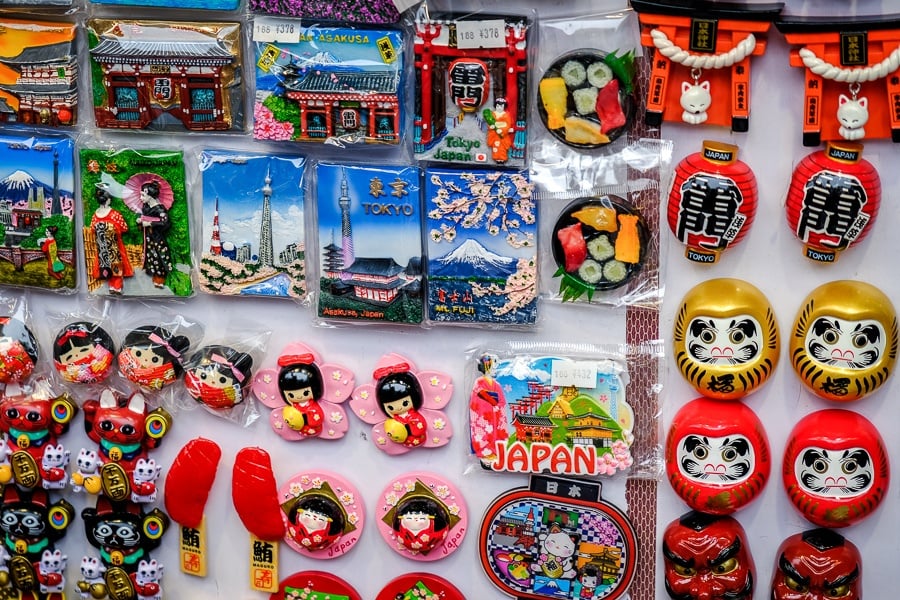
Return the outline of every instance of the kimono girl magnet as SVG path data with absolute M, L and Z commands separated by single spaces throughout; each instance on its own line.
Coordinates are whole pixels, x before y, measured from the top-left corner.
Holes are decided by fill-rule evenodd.
M 277 360 L 277 367 L 260 370 L 253 379 L 252 388 L 253 394 L 265 405 L 273 409 L 270 418 L 272 429 L 287 441 L 297 441 L 311 438 L 338 439 L 344 436 L 348 429 L 347 415 L 341 404 L 351 396 L 355 381 L 353 373 L 347 368 L 336 364 L 324 363 L 316 352 L 303 343 L 293 343 L 284 348 Z
M 119 372 L 125 379 L 147 391 L 157 391 L 175 382 L 183 373 L 184 353 L 189 349 L 190 341 L 186 336 L 174 334 L 164 327 L 155 325 L 144 325 L 134 329 L 127 334 L 118 355 Z
M 397 354 L 387 354 L 379 360 L 373 373 L 373 383 L 362 384 L 354 390 L 350 404 L 354 413 L 365 422 L 373 425 L 372 438 L 377 448 L 391 455 L 403 454 L 417 447 L 438 447 L 447 444 L 452 434 L 452 428 L 447 417 L 442 411 L 452 396 L 453 386 L 450 375 L 435 371 L 417 371 L 415 366 L 409 359 Z
M 57 333 L 53 343 L 53 365 L 62 379 L 70 383 L 92 384 L 104 381 L 113 371 L 116 352 L 114 341 L 108 332 L 98 324 L 87 321 L 76 321 L 66 325 Z

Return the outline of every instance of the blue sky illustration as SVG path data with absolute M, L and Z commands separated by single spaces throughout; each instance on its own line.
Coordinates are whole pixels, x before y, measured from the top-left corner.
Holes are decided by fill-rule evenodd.
M 61 189 L 71 194 L 74 188 L 74 144 L 70 138 L 52 138 L 4 136 L 0 136 L 0 181 L 19 170 L 29 173 L 32 177 L 52 187 L 53 183 L 53 150 L 36 150 L 35 148 L 52 147 L 57 148 L 59 155 L 59 184 Z M 26 145 L 31 149 L 10 148 L 10 144 L 21 144 Z

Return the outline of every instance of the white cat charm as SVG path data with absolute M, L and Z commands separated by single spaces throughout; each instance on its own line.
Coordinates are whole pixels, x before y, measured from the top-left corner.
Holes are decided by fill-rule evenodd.
M 700 83 L 696 78 L 694 83 L 682 82 L 682 93 L 680 99 L 680 103 L 684 111 L 682 115 L 682 120 L 687 123 L 695 125 L 700 124 L 706 121 L 708 117 L 707 110 L 711 105 L 710 82 L 706 81 Z
M 864 126 L 867 122 L 869 117 L 868 108 L 868 101 L 867 97 L 858 98 L 859 83 L 850 86 L 851 98 L 841 93 L 839 96 L 839 106 L 837 112 L 837 117 L 840 124 L 839 133 L 844 139 L 853 141 L 861 139 L 865 137 L 865 131 Z

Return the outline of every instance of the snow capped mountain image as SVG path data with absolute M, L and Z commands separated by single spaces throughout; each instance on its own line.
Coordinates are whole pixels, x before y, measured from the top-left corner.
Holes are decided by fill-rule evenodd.
M 31 192 L 33 198 L 37 198 L 38 194 L 38 189 L 43 188 L 43 196 L 47 199 L 51 198 L 53 194 L 53 190 L 52 186 L 40 181 L 36 180 L 27 172 L 21 170 L 17 170 L 0 181 L 0 200 L 7 200 L 15 204 L 27 201 Z M 60 196 L 71 198 L 73 194 L 68 191 L 60 190 Z
M 33 177 L 25 171 L 17 170 L 4 179 L 2 183 L 10 189 L 28 189 L 33 185 L 34 181 Z
M 455 277 L 459 278 L 474 277 L 497 278 L 506 278 L 515 271 L 515 259 L 499 255 L 488 250 L 475 239 L 467 239 L 455 249 L 441 257 L 431 260 L 431 276 Z

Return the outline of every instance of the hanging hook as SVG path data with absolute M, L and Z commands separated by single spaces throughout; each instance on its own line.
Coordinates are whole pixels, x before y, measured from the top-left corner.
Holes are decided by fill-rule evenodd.
M 854 82 L 849 85 L 849 90 L 853 101 L 857 100 L 857 96 L 861 88 L 860 82 Z
M 702 74 L 702 70 L 699 68 L 695 67 L 691 69 L 691 76 L 693 80 L 695 85 L 699 85 L 700 78 Z

